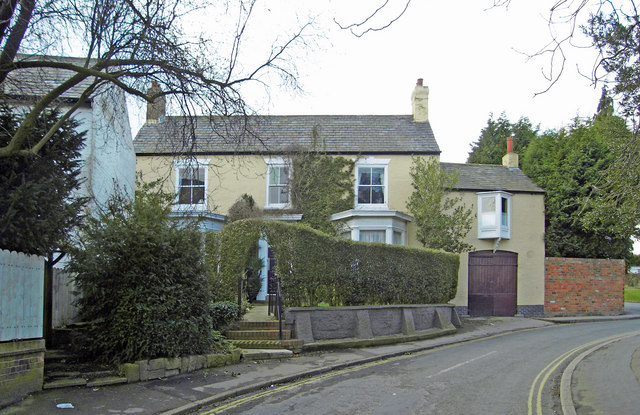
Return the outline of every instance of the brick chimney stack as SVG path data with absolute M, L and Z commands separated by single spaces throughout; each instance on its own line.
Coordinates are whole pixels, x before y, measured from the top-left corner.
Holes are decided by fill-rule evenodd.
M 423 86 L 423 79 L 419 78 L 417 82 L 411 97 L 412 101 L 413 118 L 414 122 L 428 122 L 428 100 L 429 90 L 428 86 Z
M 507 137 L 507 154 L 502 158 L 502 162 L 503 166 L 510 168 L 519 168 L 519 159 L 518 154 L 513 152 L 513 141 L 512 137 Z
M 154 102 L 147 102 L 147 110 L 146 123 L 157 123 L 163 121 L 165 116 L 166 108 L 166 101 L 164 95 L 159 95 L 163 92 L 156 81 L 152 81 L 152 85 L 147 92 L 147 96 L 152 98 L 155 97 Z

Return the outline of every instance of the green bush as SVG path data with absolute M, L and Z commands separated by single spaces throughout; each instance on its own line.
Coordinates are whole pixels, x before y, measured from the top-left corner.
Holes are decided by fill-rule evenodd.
M 203 259 L 201 235 L 194 224 L 176 223 L 169 218 L 170 204 L 173 196 L 153 192 L 153 186 L 148 186 L 137 193 L 133 202 L 117 197 L 111 199 L 106 210 L 97 218 L 89 219 L 81 237 L 81 246 L 72 250 L 72 260 L 67 269 L 76 274 L 76 284 L 82 296 L 78 302 L 80 315 L 88 324 L 85 333 L 84 350 L 88 357 L 110 362 L 128 362 L 144 359 L 206 353 L 212 350 L 214 340 L 211 313 L 211 298 Z
M 211 313 L 213 326 L 215 330 L 221 330 L 227 327 L 235 321 L 238 317 L 238 304 L 230 301 L 222 301 L 213 303 L 211 309 Z
M 416 304 L 445 303 L 455 297 L 458 275 L 459 255 L 431 250 L 379 244 L 362 243 L 329 236 L 305 226 L 275 221 L 248 219 L 229 224 L 222 230 L 219 240 L 231 242 L 220 250 L 220 271 L 215 275 L 218 281 L 237 281 L 237 276 L 243 273 L 247 255 L 252 245 L 262 235 L 267 239 L 274 252 L 276 264 L 276 272 L 281 281 L 285 306 L 307 306 L 325 302 L 334 305 Z

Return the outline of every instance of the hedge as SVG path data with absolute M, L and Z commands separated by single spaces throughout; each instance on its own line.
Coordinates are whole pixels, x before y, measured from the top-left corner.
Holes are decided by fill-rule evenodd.
M 333 306 L 350 305 L 417 304 L 447 303 L 456 295 L 459 263 L 459 256 L 451 253 L 417 248 L 351 241 L 343 238 L 332 237 L 302 225 L 256 219 L 247 219 L 228 224 L 217 237 L 211 237 L 218 240 L 219 264 L 217 271 L 210 274 L 214 298 L 219 299 L 216 293 L 227 292 L 229 287 L 237 285 L 237 276 L 242 274 L 250 246 L 262 235 L 266 238 L 274 253 L 276 264 L 276 273 L 280 278 L 285 306 L 310 306 L 325 302 Z

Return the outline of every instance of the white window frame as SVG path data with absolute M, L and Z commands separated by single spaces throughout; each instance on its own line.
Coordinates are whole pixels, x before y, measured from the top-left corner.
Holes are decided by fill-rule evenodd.
M 348 232 L 352 241 L 360 241 L 360 231 L 385 231 L 384 244 L 394 245 L 394 233 L 399 233 L 400 239 L 400 245 L 407 245 L 407 237 L 406 230 L 408 222 L 413 221 L 412 217 L 401 212 L 396 211 L 368 210 L 363 210 L 353 209 L 331 215 L 331 221 L 342 221 L 342 226 L 341 231 L 343 237 Z
M 513 212 L 512 203 L 512 194 L 504 191 L 494 191 L 492 192 L 481 192 L 477 193 L 478 197 L 478 239 L 510 239 L 511 221 Z M 493 211 L 483 212 L 483 207 L 485 202 L 489 203 L 493 202 L 494 207 Z M 506 211 L 502 208 L 506 203 Z
M 288 188 L 291 177 L 291 167 L 289 162 L 283 158 L 279 157 L 277 158 L 272 158 L 264 159 L 267 166 L 266 172 L 265 209 L 287 209 L 291 207 L 291 196 L 289 188 Z M 285 203 L 272 203 L 270 199 L 270 182 L 269 184 L 271 171 L 274 168 L 288 168 L 288 179 L 287 183 L 288 201 Z
M 190 160 L 180 160 L 175 162 L 175 199 L 174 210 L 194 210 L 203 211 L 207 210 L 208 195 L 208 174 L 210 159 L 192 159 Z M 189 167 L 194 168 L 203 168 L 204 174 L 204 194 L 202 203 L 188 204 L 183 204 L 179 203 L 181 176 L 181 170 Z
M 391 159 L 378 159 L 370 156 L 369 158 L 356 160 L 355 169 L 355 196 L 354 205 L 356 209 L 388 209 L 389 203 L 389 196 L 388 182 L 389 172 L 388 165 Z M 360 176 L 359 172 L 360 168 L 384 168 L 383 193 L 384 203 L 358 203 L 358 196 L 359 180 Z

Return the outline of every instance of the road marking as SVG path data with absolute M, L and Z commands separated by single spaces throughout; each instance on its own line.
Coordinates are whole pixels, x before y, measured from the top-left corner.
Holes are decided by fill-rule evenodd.
M 446 369 L 444 369 L 437 373 L 426 377 L 426 379 L 428 379 L 450 371 L 453 370 L 470 363 L 482 358 L 489 356 L 497 352 L 498 351 L 492 351 L 486 354 L 457 364 Z
M 555 326 L 545 326 L 520 330 L 513 332 L 504 332 L 485 337 L 471 339 L 455 343 L 438 346 L 431 349 L 421 350 L 407 354 L 384 359 L 364 364 L 342 369 L 336 369 L 330 372 L 284 385 L 272 387 L 267 390 L 232 401 L 214 408 L 208 411 L 198 413 L 201 415 L 212 415 L 217 414 L 255 400 L 300 386 L 355 371 L 398 360 L 410 358 L 429 354 L 435 352 L 468 344 L 490 340 L 504 336 L 542 329 L 547 329 Z M 209 401 L 205 405 L 211 405 L 215 401 Z
M 571 362 L 563 372 L 561 377 L 560 396 L 563 415 L 576 415 L 575 408 L 571 392 L 571 384 L 574 370 L 583 359 L 597 350 L 610 344 L 624 339 L 640 335 L 640 330 L 622 335 L 616 338 L 598 344 L 583 352 Z
M 542 369 L 537 375 L 531 385 L 529 392 L 527 406 L 528 404 L 528 415 L 533 415 L 534 406 L 535 407 L 537 415 L 542 415 L 542 393 L 546 383 L 554 371 L 565 361 L 572 356 L 584 350 L 597 344 L 608 343 L 622 339 L 622 338 L 640 334 L 640 332 L 634 332 L 615 335 L 595 340 L 590 342 L 576 347 L 563 354 L 555 359 Z M 535 397 L 535 405 L 534 402 L 534 395 Z

